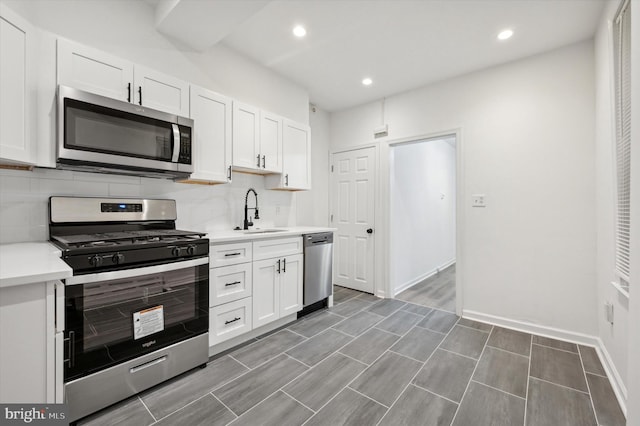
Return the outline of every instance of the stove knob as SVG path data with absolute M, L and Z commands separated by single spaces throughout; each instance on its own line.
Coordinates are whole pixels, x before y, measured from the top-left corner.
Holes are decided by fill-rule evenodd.
M 102 265 L 103 260 L 101 256 L 95 255 L 89 258 L 89 260 L 90 264 L 94 267 L 98 267 Z
M 187 248 L 187 254 L 190 255 L 194 255 L 196 250 L 196 246 L 194 245 L 189 245 Z
M 113 263 L 117 264 L 121 264 L 123 263 L 125 258 L 123 254 L 119 253 L 117 253 L 113 255 L 112 259 Z
M 178 247 L 173 247 L 172 252 L 173 256 L 178 257 L 180 256 L 180 248 Z

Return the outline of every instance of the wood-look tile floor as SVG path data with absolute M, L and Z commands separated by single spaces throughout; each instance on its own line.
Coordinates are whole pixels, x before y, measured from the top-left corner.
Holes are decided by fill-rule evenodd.
M 203 369 L 196 369 L 80 421 L 82 425 L 295 425 L 434 425 L 479 426 L 487 425 L 622 426 L 625 420 L 594 349 L 459 318 L 453 313 L 399 300 L 381 300 L 366 294 L 336 286 L 334 307 L 313 314 L 214 359 Z
M 420 282 L 397 295 L 396 298 L 405 301 L 451 312 L 455 312 L 456 298 L 455 278 L 456 268 L 455 264 Z

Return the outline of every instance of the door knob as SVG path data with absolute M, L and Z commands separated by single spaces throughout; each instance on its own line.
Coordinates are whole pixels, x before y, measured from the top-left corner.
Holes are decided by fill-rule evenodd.
M 372 234 L 373 233 L 373 229 L 371 228 L 369 228 L 365 231 L 369 234 Z

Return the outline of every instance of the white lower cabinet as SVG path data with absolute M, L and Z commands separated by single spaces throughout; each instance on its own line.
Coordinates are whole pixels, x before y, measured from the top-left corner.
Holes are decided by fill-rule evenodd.
M 285 237 L 287 238 L 261 239 L 251 242 L 235 242 L 212 245 L 210 249 L 210 281 L 209 285 L 210 317 L 209 342 L 211 347 L 280 319 L 294 314 L 303 308 L 303 246 L 301 237 Z
M 303 290 L 302 286 L 303 280 L 303 254 L 288 256 L 283 259 L 283 270 L 280 278 L 280 303 L 279 310 L 280 318 L 300 311 L 303 307 Z
M 210 309 L 209 342 L 209 346 L 213 346 L 217 344 L 252 330 L 252 298 L 248 297 L 243 299 L 217 306 Z
M 260 260 L 253 263 L 253 269 L 255 298 L 253 303 L 254 323 L 255 328 L 279 319 L 280 278 L 277 266 L 277 259 Z
M 63 379 L 64 285 L 58 281 L 48 281 L 0 288 L 0 363 L 0 402 L 5 403 L 59 403 L 63 401 Z
M 252 272 L 251 263 L 245 263 L 236 265 L 214 268 L 210 269 L 210 280 L 209 284 L 210 292 L 210 305 L 215 306 L 243 298 L 248 297 L 252 295 Z
M 254 259 L 262 259 L 253 262 L 253 290 L 254 298 L 253 307 L 254 327 L 265 325 L 278 319 L 302 310 L 303 255 L 302 250 L 302 237 L 262 240 L 254 242 L 253 251 Z

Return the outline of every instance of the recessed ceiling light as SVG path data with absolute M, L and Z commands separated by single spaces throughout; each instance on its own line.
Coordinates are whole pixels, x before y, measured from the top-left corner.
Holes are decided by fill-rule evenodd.
M 362 80 L 362 84 L 366 86 L 368 86 L 372 84 L 372 79 L 370 78 L 365 78 Z
M 500 40 L 506 40 L 513 36 L 514 31 L 510 29 L 505 29 L 498 34 L 497 38 Z
M 298 25 L 293 28 L 293 34 L 297 37 L 304 37 L 306 34 L 306 30 L 303 26 L 299 25 Z

